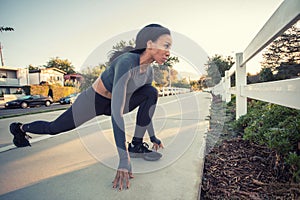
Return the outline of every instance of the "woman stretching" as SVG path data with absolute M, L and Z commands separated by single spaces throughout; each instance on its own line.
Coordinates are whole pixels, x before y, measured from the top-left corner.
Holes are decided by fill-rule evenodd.
M 26 132 L 37 134 L 47 134 L 54 135 L 71 130 L 90 120 L 96 116 L 103 115 L 111 116 L 113 131 L 118 154 L 120 158 L 116 176 L 113 182 L 113 187 L 122 190 L 124 180 L 126 183 L 126 188 L 129 188 L 129 179 L 133 178 L 130 160 L 130 157 L 140 157 L 152 161 L 160 159 L 162 155 L 156 151 L 151 151 L 143 140 L 144 135 L 147 130 L 155 150 L 164 147 L 160 140 L 156 138 L 152 122 L 152 118 L 157 104 L 158 92 L 151 84 L 153 80 L 153 70 L 150 64 L 154 62 L 161 64 L 165 63 L 170 55 L 170 49 L 172 42 L 170 31 L 166 28 L 157 24 L 150 24 L 141 29 L 136 36 L 136 44 L 135 48 L 126 48 L 121 52 L 115 52 L 110 59 L 110 65 L 93 84 L 91 87 L 81 93 L 71 107 L 63 113 L 55 120 L 50 122 L 44 121 L 35 121 L 30 123 L 24 124 L 17 122 L 10 124 L 10 130 L 14 137 L 13 142 L 17 147 L 21 147 L 30 146 Z M 136 121 L 136 125 L 132 141 L 126 148 L 125 127 L 123 114 L 132 111 L 139 106 Z

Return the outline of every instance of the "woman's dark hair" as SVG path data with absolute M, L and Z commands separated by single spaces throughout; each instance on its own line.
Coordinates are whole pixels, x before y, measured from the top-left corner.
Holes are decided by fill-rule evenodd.
M 111 62 L 116 58 L 124 53 L 129 52 L 137 53 L 140 54 L 144 52 L 147 46 L 147 42 L 150 40 L 154 42 L 162 35 L 166 34 L 171 35 L 171 34 L 170 30 L 158 24 L 149 24 L 140 30 L 137 35 L 135 41 L 136 44 L 135 47 L 129 46 L 124 47 L 121 51 L 113 51 L 110 55 L 109 62 Z

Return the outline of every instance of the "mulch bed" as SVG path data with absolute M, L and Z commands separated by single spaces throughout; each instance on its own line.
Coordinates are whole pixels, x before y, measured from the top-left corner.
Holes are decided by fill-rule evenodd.
M 224 113 L 220 112 L 220 107 L 222 103 L 217 97 L 214 97 L 212 102 L 210 130 L 207 136 L 207 154 L 205 158 L 204 171 L 203 170 L 201 193 L 201 199 L 205 200 L 208 199 L 263 199 L 300 199 L 300 184 L 292 183 L 291 181 L 291 175 L 288 169 L 279 169 L 275 167 L 276 153 L 268 148 L 242 139 L 238 134 L 233 137 L 224 136 L 224 126 L 219 125 L 224 117 Z M 215 140 L 217 136 L 219 140 L 218 144 L 211 144 L 211 141 Z M 217 107 L 217 109 L 213 109 L 213 107 Z

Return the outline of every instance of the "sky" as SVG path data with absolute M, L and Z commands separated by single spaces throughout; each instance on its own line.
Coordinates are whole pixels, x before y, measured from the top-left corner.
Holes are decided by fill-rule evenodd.
M 170 29 L 174 35 L 173 41 L 175 49 L 173 53 L 178 54 L 185 59 L 181 64 L 181 71 L 188 71 L 185 63 L 192 63 L 192 65 L 202 65 L 195 60 L 204 55 L 212 56 L 216 54 L 227 56 L 233 56 L 237 53 L 244 51 L 247 46 L 283 1 L 283 0 L 182 0 L 175 1 L 159 0 L 52 0 L 0 0 L 0 26 L 13 27 L 16 31 L 0 33 L 0 41 L 2 45 L 5 66 L 16 67 L 40 66 L 44 65 L 52 58 L 58 57 L 62 59 L 69 59 L 77 71 L 89 65 L 90 58 L 99 56 L 99 63 L 108 56 L 106 47 L 110 47 L 125 35 L 130 39 L 134 38 L 138 30 L 149 23 L 158 23 Z M 247 71 L 254 73 L 258 66 L 249 66 Z

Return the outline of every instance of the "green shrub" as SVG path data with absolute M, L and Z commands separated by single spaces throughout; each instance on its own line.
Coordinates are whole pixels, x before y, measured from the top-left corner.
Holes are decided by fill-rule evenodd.
M 262 102 L 260 101 L 252 100 L 248 102 L 248 112 L 246 115 L 242 116 L 236 121 L 233 122 L 233 128 L 238 132 L 242 133 L 244 139 L 249 140 L 264 145 L 266 145 L 270 148 L 276 151 L 279 156 L 290 168 L 293 175 L 293 180 L 299 182 L 300 180 L 300 156 L 299 154 L 300 150 L 298 146 L 300 142 L 300 111 L 295 109 L 269 103 Z
M 291 170 L 290 170 L 293 175 L 293 180 L 296 182 L 300 182 L 300 156 L 296 154 L 298 153 L 293 152 L 291 153 L 287 156 L 286 155 L 285 162 L 290 166 Z

